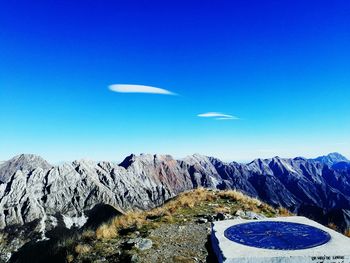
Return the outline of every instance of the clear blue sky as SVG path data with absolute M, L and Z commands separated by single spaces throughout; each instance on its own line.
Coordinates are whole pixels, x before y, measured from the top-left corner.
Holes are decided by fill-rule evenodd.
M 256 157 L 283 156 L 315 156 L 336 150 L 350 157 L 350 5 L 349 0 L 325 1 L 251 1 L 247 0 L 235 1 L 180 0 L 176 1 L 128 1 L 114 0 L 54 1 L 50 0 L 24 1 L 1 1 L 0 9 L 0 161 L 21 153 L 37 153 L 52 162 L 82 158 L 120 160 L 129 153 L 168 153 L 178 157 L 196 153 L 216 156 L 226 160 L 248 160 Z M 110 84 L 137 84 L 154 86 L 179 94 L 175 96 L 154 94 L 118 93 L 107 89 Z M 239 117 L 239 120 L 217 120 L 213 118 L 201 118 L 196 115 L 207 112 L 219 112 Z

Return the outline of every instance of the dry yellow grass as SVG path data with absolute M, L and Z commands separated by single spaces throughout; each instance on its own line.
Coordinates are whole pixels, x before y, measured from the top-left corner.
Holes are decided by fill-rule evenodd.
M 150 218 L 155 218 L 163 216 L 167 214 L 167 213 L 170 214 L 170 212 L 166 210 L 162 207 L 158 207 L 160 208 L 156 208 L 151 210 L 147 212 L 147 217 Z
M 117 229 L 111 224 L 104 224 L 100 226 L 99 226 L 96 231 L 96 238 L 99 239 L 109 239 L 117 237 L 118 235 Z
M 89 230 L 84 231 L 81 235 L 81 238 L 84 240 L 93 240 L 96 236 L 96 235 L 95 231 Z
M 222 198 L 231 200 L 232 201 L 242 202 L 242 204 L 245 204 L 249 206 L 260 206 L 262 203 L 258 199 L 249 197 L 240 192 L 233 190 L 229 190 L 227 191 L 222 191 L 218 192 L 218 196 Z
M 286 208 L 282 207 L 280 207 L 278 208 L 279 214 L 279 216 L 284 217 L 290 216 L 292 215 L 290 211 L 289 212 Z
M 183 207 L 192 208 L 199 203 L 213 198 L 212 193 L 209 194 L 205 189 L 200 188 L 190 192 L 182 193 L 176 198 L 168 202 L 160 208 L 156 208 L 150 211 L 145 212 L 133 211 L 129 212 L 124 215 L 116 217 L 110 222 L 99 227 L 96 231 L 96 237 L 99 239 L 109 239 L 114 238 L 118 236 L 118 231 L 122 229 L 133 227 L 140 228 L 146 223 L 147 217 L 151 217 L 162 216 L 165 222 L 173 222 L 172 214 L 176 212 L 177 209 Z
M 79 244 L 75 247 L 74 251 L 78 254 L 85 254 L 90 252 L 91 250 L 91 246 L 86 244 Z
M 332 223 L 328 223 L 327 227 L 336 231 L 337 231 L 337 227 L 334 223 L 330 222 Z
M 124 229 L 132 227 L 140 228 L 145 222 L 146 218 L 146 213 L 144 212 L 129 212 L 124 215 L 120 217 L 117 217 L 112 220 L 112 224 L 119 229 Z
M 169 223 L 173 223 L 174 221 L 174 217 L 171 215 L 166 215 L 162 218 L 163 222 Z
M 153 209 L 149 211 L 131 211 L 126 213 L 125 215 L 119 216 L 113 219 L 108 223 L 102 225 L 96 230 L 95 234 L 98 239 L 109 239 L 117 237 L 119 230 L 126 229 L 133 227 L 139 229 L 143 226 L 151 223 L 146 219 L 161 217 L 163 222 L 172 223 L 174 220 L 173 216 L 179 209 L 188 208 L 192 209 L 204 202 L 211 202 L 220 199 L 227 199 L 229 201 L 241 203 L 242 209 L 251 210 L 258 212 L 261 210 L 269 211 L 273 211 L 273 208 L 263 203 L 257 199 L 249 197 L 240 192 L 232 190 L 228 191 L 211 191 L 203 188 L 199 188 L 192 191 L 181 193 L 175 198 L 167 202 L 161 207 Z M 215 208 L 216 212 L 230 213 L 230 208 L 224 205 L 222 205 Z M 291 215 L 286 209 L 281 209 L 282 213 L 286 215 Z M 152 224 L 157 224 L 153 222 Z
M 232 210 L 228 207 L 224 206 L 219 206 L 214 208 L 215 213 L 230 213 L 231 211 Z
M 209 201 L 213 199 L 213 193 L 209 192 L 206 190 L 202 188 L 197 188 L 199 189 L 196 189 L 192 192 L 186 192 L 182 193 L 179 195 L 174 199 L 165 204 L 164 207 L 167 211 L 174 212 L 179 208 L 192 208 L 198 204 L 205 201 Z
M 344 235 L 348 237 L 350 237 L 350 229 L 346 229 L 348 230 L 345 230 Z
M 69 263 L 70 263 L 74 261 L 74 256 L 70 254 L 68 256 L 67 254 L 66 261 Z
M 132 212 L 129 212 L 124 215 L 116 217 L 109 222 L 109 223 L 101 225 L 96 231 L 96 237 L 99 239 L 107 239 L 114 238 L 118 236 L 118 231 L 122 229 L 125 229 L 133 227 L 140 228 L 145 224 L 146 220 L 147 213 L 135 211 L 136 212 L 130 211 Z

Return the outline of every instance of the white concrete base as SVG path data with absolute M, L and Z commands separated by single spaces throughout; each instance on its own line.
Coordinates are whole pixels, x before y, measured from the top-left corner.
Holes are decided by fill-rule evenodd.
M 312 248 L 296 250 L 278 250 L 257 248 L 243 245 L 232 241 L 228 239 L 224 236 L 224 231 L 230 226 L 243 223 L 254 222 L 258 220 L 245 220 L 241 219 L 220 221 L 213 223 L 211 237 L 213 249 L 218 259 L 219 263 L 225 262 L 226 263 L 350 263 L 350 239 L 341 234 L 304 217 L 292 216 L 294 217 L 285 217 L 265 219 L 258 221 L 279 221 L 299 223 L 316 227 L 329 233 L 331 237 L 331 239 L 328 243 Z

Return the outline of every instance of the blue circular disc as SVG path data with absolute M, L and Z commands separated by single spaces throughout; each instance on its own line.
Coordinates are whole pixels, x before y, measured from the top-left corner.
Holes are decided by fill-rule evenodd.
M 297 223 L 276 221 L 260 221 L 258 222 L 253 222 L 234 225 L 226 229 L 224 233 L 225 237 L 232 241 L 236 242 L 240 244 L 259 248 L 281 250 L 295 250 L 311 248 L 327 243 L 332 238 L 327 232 L 312 226 Z

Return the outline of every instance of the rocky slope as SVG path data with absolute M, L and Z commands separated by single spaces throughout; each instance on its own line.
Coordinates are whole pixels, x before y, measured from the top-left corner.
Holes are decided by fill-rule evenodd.
M 114 218 L 107 223 L 103 224 L 95 230 L 85 228 L 74 235 L 67 237 L 59 237 L 56 241 L 52 239 L 25 246 L 12 256 L 10 263 L 31 262 L 53 262 L 58 263 L 69 262 L 73 263 L 84 262 L 137 262 L 141 263 L 156 262 L 217 262 L 211 250 L 209 234 L 211 230 L 210 223 L 214 221 L 237 218 L 254 219 L 261 219 L 267 217 L 286 216 L 290 215 L 287 211 L 273 208 L 255 199 L 250 198 L 236 191 L 215 191 L 203 189 L 195 190 L 182 193 L 160 207 L 146 211 L 132 212 Z
M 32 155 L 21 155 L 0 164 L 0 228 L 6 230 L 15 225 L 33 225 L 36 232 L 40 232 L 40 238 L 45 240 L 45 233 L 57 225 L 66 227 L 81 226 L 87 221 L 89 211 L 101 203 L 111 205 L 121 212 L 131 209 L 147 209 L 155 207 L 183 191 L 200 187 L 216 189 L 237 189 L 251 196 L 256 197 L 275 207 L 284 206 L 293 212 L 302 214 L 321 221 L 326 224 L 330 220 L 336 221 L 341 228 L 350 227 L 348 219 L 350 207 L 350 176 L 349 161 L 344 157 L 334 153 L 327 156 L 314 159 L 297 158 L 289 159 L 276 157 L 269 159 L 257 159 L 247 164 L 233 163 L 225 163 L 217 159 L 196 154 L 177 161 L 169 155 L 130 155 L 120 164 L 109 162 L 97 162 L 82 160 L 56 166 L 52 166 L 40 157 Z

